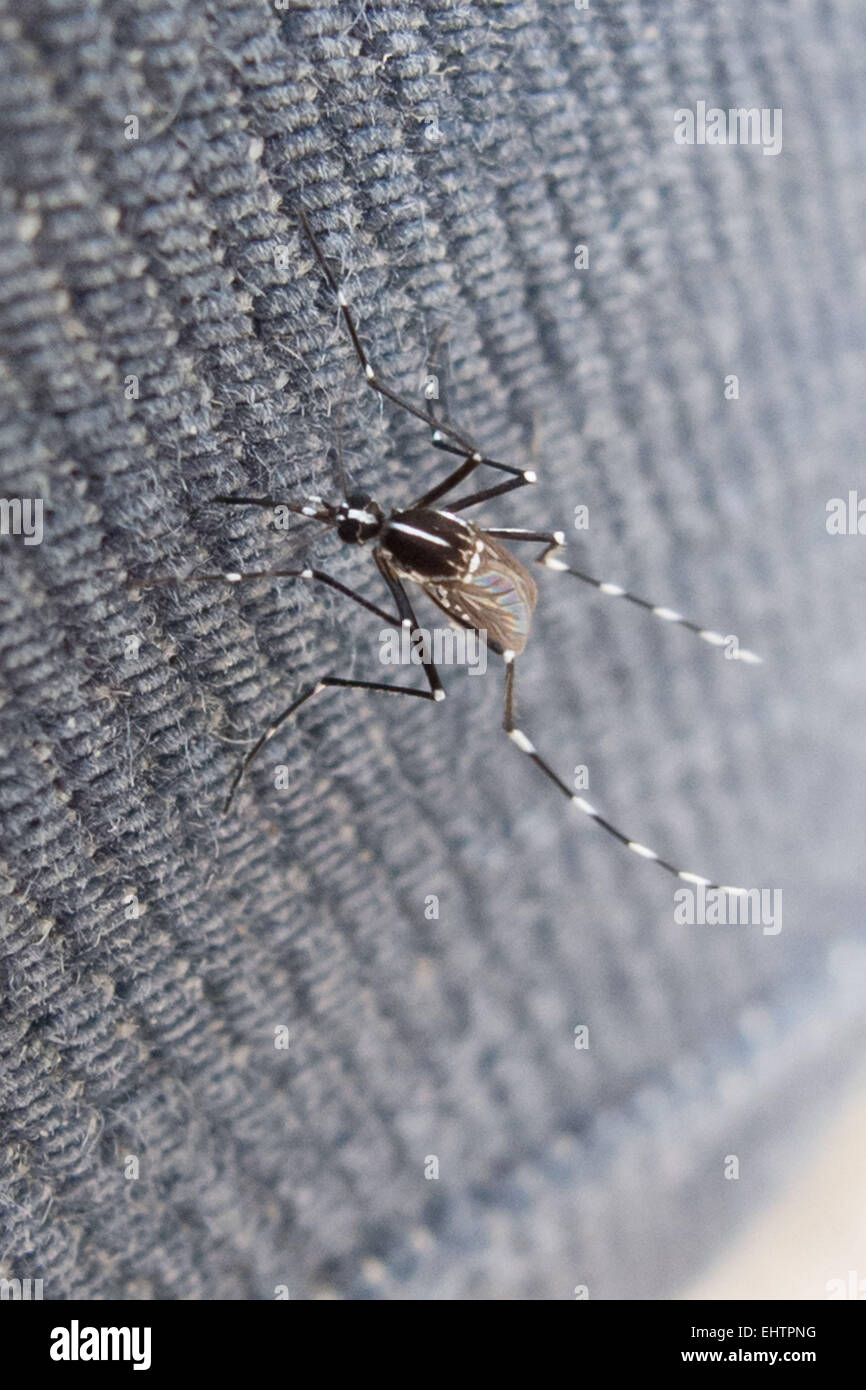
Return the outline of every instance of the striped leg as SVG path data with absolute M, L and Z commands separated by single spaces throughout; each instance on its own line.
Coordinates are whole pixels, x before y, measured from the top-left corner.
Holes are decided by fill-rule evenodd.
M 463 457 L 464 461 L 440 483 L 411 504 L 415 507 L 428 507 L 459 485 L 482 465 L 491 467 L 511 475 L 511 481 L 507 484 L 502 485 L 502 490 L 506 491 L 537 482 L 537 475 L 534 470 L 522 470 L 493 460 L 476 450 L 466 455 L 463 450 L 454 447 L 443 439 L 440 430 L 435 430 L 431 440 L 434 447 L 451 454 Z M 472 502 L 482 499 L 473 497 Z
M 319 242 L 303 209 L 298 208 L 299 217 L 321 269 L 337 301 L 354 349 L 368 384 L 373 390 L 427 424 L 434 430 L 438 429 L 461 446 L 464 453 L 471 453 L 474 447 L 469 439 L 451 425 L 439 422 L 433 414 L 416 406 L 413 402 L 396 392 L 378 377 L 362 346 L 346 296 L 340 287 Z
M 477 505 L 525 486 L 529 482 L 534 481 L 535 474 L 526 474 L 512 478 L 505 482 L 487 488 L 463 498 L 457 499 L 448 505 L 448 512 L 456 513 Z M 496 533 L 491 530 L 488 534 L 494 535 Z
M 417 619 L 409 596 L 401 580 L 389 567 L 382 553 L 377 549 L 372 552 L 377 566 L 395 601 L 403 627 L 409 629 L 410 633 L 418 629 Z M 432 661 L 425 658 L 421 662 L 434 699 L 440 701 L 447 697 L 436 667 Z
M 530 740 L 516 724 L 515 697 L 515 663 L 513 659 L 506 663 L 505 705 L 503 725 L 509 737 L 521 751 L 529 756 L 551 782 L 582 812 L 593 820 L 610 835 L 640 857 L 653 861 L 670 874 L 685 882 L 717 889 L 733 896 L 741 895 L 746 891 L 740 888 L 716 884 L 700 875 L 679 869 L 640 842 L 632 839 L 602 816 L 588 800 L 575 794 L 540 755 Z
M 299 217 L 324 275 L 336 298 L 354 349 L 368 385 L 375 391 L 430 427 L 433 432 L 433 443 L 465 459 L 452 477 L 413 504 L 417 506 L 427 505 L 462 480 L 483 463 L 495 469 L 524 478 L 525 482 L 535 481 L 535 476 L 481 455 L 469 437 L 432 411 L 424 410 L 381 380 L 369 360 L 363 347 L 346 297 L 339 285 L 303 209 L 299 209 Z M 451 446 L 445 443 L 446 439 L 452 441 Z
M 143 588 L 169 584 L 197 582 L 214 583 L 224 582 L 234 584 L 261 579 L 280 578 L 314 580 L 348 597 L 360 606 L 376 615 L 391 625 L 401 625 L 401 617 L 389 613 L 338 580 L 322 571 L 308 567 L 303 569 L 286 569 L 252 572 L 227 571 L 219 573 L 194 574 L 187 576 L 164 576 L 135 580 Z
M 557 553 L 565 544 L 564 532 L 545 533 L 503 528 L 485 529 L 485 534 L 512 542 L 531 541 L 545 543 L 547 548 L 537 558 L 537 562 L 552 570 L 568 574 L 593 587 L 601 593 L 611 597 L 622 598 L 666 622 L 682 626 L 712 646 L 727 646 L 729 638 L 718 632 L 704 627 L 688 619 L 672 608 L 654 604 L 627 591 L 618 584 L 598 580 L 565 563 Z M 731 658 L 750 664 L 761 664 L 762 658 L 750 650 L 736 646 L 731 651 Z
M 223 807 L 222 818 L 227 817 L 239 785 L 247 770 L 266 744 L 298 709 L 325 689 L 333 687 L 368 690 L 376 693 L 399 694 L 430 700 L 443 698 L 434 689 L 427 690 L 410 687 L 390 685 L 386 683 L 347 679 L 327 675 L 310 687 L 285 710 L 278 717 L 259 738 L 240 764 L 237 769 Z

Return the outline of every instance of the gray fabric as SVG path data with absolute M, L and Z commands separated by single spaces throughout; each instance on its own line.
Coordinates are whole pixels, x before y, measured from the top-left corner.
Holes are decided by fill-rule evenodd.
M 3 1012 L 0 1024 L 2 1273 L 44 1278 L 46 1297 L 270 1298 L 281 1284 L 295 1297 L 477 1298 L 668 1297 L 778 1188 L 862 1045 L 863 539 L 827 536 L 824 504 L 862 481 L 863 7 L 854 0 L 805 5 L 594 2 L 309 4 L 23 3 L 4 8 L 1 89 L 2 495 L 46 497 L 44 544 L 2 539 Z M 444 473 L 424 429 L 367 392 L 292 208 L 308 206 L 347 285 L 375 362 L 417 399 L 429 345 L 444 322 L 452 327 L 451 411 L 499 459 L 537 462 L 540 486 L 489 508 L 502 524 L 565 525 L 587 504 L 590 532 L 569 534 L 577 564 L 738 636 L 767 658 L 753 669 L 564 577 L 540 573 L 541 601 L 519 688 L 521 723 L 567 778 L 585 762 L 592 799 L 630 832 L 695 871 L 784 892 L 784 930 L 678 926 L 672 883 L 572 811 L 501 735 L 501 668 L 481 680 L 446 671 L 446 704 L 330 693 L 273 743 L 224 829 L 218 812 L 239 753 L 306 683 L 327 669 L 376 676 L 378 619 L 304 584 L 137 589 L 136 577 L 277 564 L 292 548 L 257 514 L 224 514 L 207 500 L 227 490 L 333 493 L 336 413 L 351 476 L 386 502 L 403 503 Z M 675 145 L 672 112 L 697 102 L 783 108 L 784 152 Z M 325 541 L 314 553 L 336 576 L 379 595 L 369 556 Z M 723 1180 L 727 1154 L 740 1157 L 740 1181 Z M 590 1026 L 590 1050 L 574 1049 L 577 1025 Z

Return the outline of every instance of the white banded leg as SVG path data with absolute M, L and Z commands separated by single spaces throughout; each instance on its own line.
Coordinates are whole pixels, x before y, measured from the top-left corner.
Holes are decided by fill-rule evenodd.
M 442 439 L 441 427 L 432 434 L 431 442 L 436 448 L 450 454 L 463 457 L 463 463 L 435 487 L 413 502 L 414 507 L 425 507 L 431 505 L 463 482 L 479 467 L 486 466 L 511 475 L 511 482 L 502 485 L 500 490 L 507 491 L 537 482 L 537 473 L 531 469 L 519 469 L 492 459 L 475 449 L 467 455 L 465 451 Z M 492 494 L 485 493 L 484 498 L 475 495 L 468 504 L 472 505 Z M 448 509 L 457 509 L 457 503 Z M 462 505 L 468 505 L 465 500 Z
M 509 474 L 515 481 L 503 491 L 537 481 L 537 476 L 533 470 L 518 469 L 482 454 L 468 436 L 433 410 L 424 410 L 382 380 L 369 360 L 360 339 L 348 301 L 329 264 L 304 210 L 299 208 L 299 217 L 323 273 L 336 299 L 366 381 L 370 388 L 431 427 L 433 446 L 462 458 L 463 462 L 447 478 L 412 503 L 416 507 L 429 506 L 461 483 L 482 465 Z
M 714 630 L 703 627 L 669 607 L 652 603 L 627 591 L 620 585 L 594 578 L 569 565 L 559 557 L 558 551 L 565 545 L 564 532 L 545 533 L 503 528 L 485 529 L 486 534 L 512 542 L 533 541 L 546 543 L 546 549 L 537 558 L 537 562 L 552 570 L 571 575 L 609 597 L 621 598 L 643 609 L 660 620 L 684 627 L 712 646 L 726 646 L 729 638 Z M 762 658 L 748 649 L 736 646 L 731 649 L 731 658 L 750 664 L 761 664 Z
M 223 819 L 227 816 L 238 788 L 245 773 L 264 747 L 299 708 L 327 688 L 361 689 L 377 693 L 404 695 L 434 701 L 444 697 L 434 690 L 392 685 L 382 682 L 374 682 L 342 678 L 328 675 L 323 677 L 301 695 L 265 730 L 239 765 L 235 774 L 222 810 Z
M 678 868 L 641 842 L 633 839 L 610 822 L 586 799 L 574 793 L 537 751 L 532 742 L 516 724 L 515 697 L 515 662 L 513 657 L 506 654 L 505 707 L 503 725 L 506 732 L 518 749 L 529 757 L 568 800 L 609 834 L 638 856 L 654 862 L 667 872 L 682 881 L 719 890 L 733 896 L 742 895 L 746 890 L 736 887 L 717 884 L 701 875 Z
M 408 628 L 411 633 L 418 629 L 417 619 L 410 598 L 399 576 L 392 571 L 382 553 L 377 548 L 373 553 L 374 560 L 397 605 L 403 628 Z M 446 699 L 446 693 L 437 669 L 434 663 L 422 655 L 422 666 L 434 699 L 440 701 Z
M 438 419 L 434 414 L 419 407 L 406 397 L 397 392 L 380 378 L 368 359 L 357 330 L 346 295 L 338 283 L 304 210 L 299 207 L 298 215 L 322 271 L 336 299 L 356 354 L 368 385 L 375 391 L 413 416 L 429 425 L 432 430 L 454 441 L 460 448 L 455 451 L 471 458 L 476 452 L 475 447 L 469 437 L 446 421 Z M 485 460 L 492 467 L 512 473 L 518 471 L 492 460 Z
M 340 593 L 393 626 L 401 626 L 401 618 L 389 613 L 340 581 L 320 570 L 308 567 L 303 569 L 284 569 L 250 572 L 228 571 L 180 576 L 162 576 L 137 580 L 138 585 L 150 587 L 169 584 L 198 582 L 205 583 L 224 583 L 237 584 L 261 579 L 282 578 L 311 580 L 322 584 Z

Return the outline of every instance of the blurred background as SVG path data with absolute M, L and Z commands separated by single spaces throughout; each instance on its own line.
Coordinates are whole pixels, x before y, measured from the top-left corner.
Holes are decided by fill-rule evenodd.
M 10 3 L 0 53 L 0 418 L 3 497 L 44 499 L 43 543 L 3 536 L 0 620 L 3 915 L 0 924 L 1 1275 L 44 1278 L 46 1297 L 456 1299 L 825 1297 L 866 1277 L 863 1212 L 864 930 L 863 535 L 828 533 L 827 502 L 864 491 L 864 14 L 857 2 L 724 4 L 697 1 L 398 3 Z M 390 505 L 404 505 L 445 473 L 424 427 L 368 392 L 296 215 L 305 206 L 350 297 L 373 362 L 419 403 L 433 341 L 448 330 L 450 412 L 493 457 L 538 468 L 539 484 L 484 510 L 489 524 L 565 528 L 575 565 L 739 639 L 765 659 L 755 668 L 559 574 L 540 572 L 536 624 L 519 672 L 520 725 L 568 781 L 584 766 L 587 797 L 625 831 L 691 871 L 782 896 L 781 930 L 678 922 L 674 882 L 581 818 L 501 735 L 502 668 L 478 679 L 447 669 L 445 705 L 348 693 L 323 696 L 270 744 L 224 826 L 218 813 L 239 756 L 279 711 L 325 670 L 376 679 L 379 623 L 335 594 L 288 582 L 141 587 L 143 577 L 277 566 L 301 552 L 262 515 L 212 506 L 215 494 L 334 492 L 338 421 L 351 480 Z M 778 145 L 697 143 L 710 108 L 765 111 Z M 382 602 L 371 557 L 326 538 L 301 555 Z

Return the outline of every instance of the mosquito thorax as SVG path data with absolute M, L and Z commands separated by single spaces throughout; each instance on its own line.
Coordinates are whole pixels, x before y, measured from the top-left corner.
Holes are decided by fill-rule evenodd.
M 381 530 L 384 518 L 381 509 L 375 501 L 365 494 L 350 494 L 344 503 L 339 506 L 336 515 L 338 536 L 344 542 L 350 544 L 362 544 L 377 537 Z

